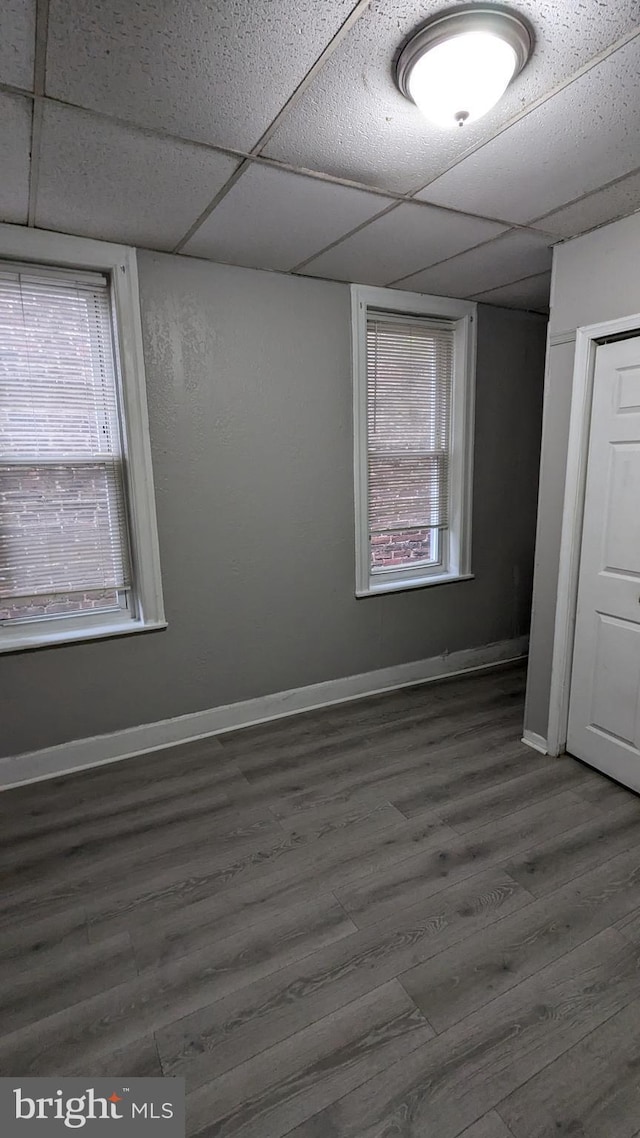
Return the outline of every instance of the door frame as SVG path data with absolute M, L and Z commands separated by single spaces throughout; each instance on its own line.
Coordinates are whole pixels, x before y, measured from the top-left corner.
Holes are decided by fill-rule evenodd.
M 577 328 L 572 390 L 567 462 L 563 510 L 552 666 L 547 745 L 548 754 L 555 756 L 565 752 L 568 732 L 569 706 L 582 536 L 595 364 L 598 345 L 611 337 L 636 333 L 640 336 L 640 313 L 617 319 Z

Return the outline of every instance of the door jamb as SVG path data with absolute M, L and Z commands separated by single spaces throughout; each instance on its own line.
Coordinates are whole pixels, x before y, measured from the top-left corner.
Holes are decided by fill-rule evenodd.
M 567 739 L 570 693 L 582 535 L 595 361 L 598 344 L 609 337 L 627 333 L 640 333 L 640 314 L 577 328 L 576 336 L 566 477 L 562 523 L 559 571 L 552 664 L 547 749 L 549 754 L 556 756 L 565 751 Z

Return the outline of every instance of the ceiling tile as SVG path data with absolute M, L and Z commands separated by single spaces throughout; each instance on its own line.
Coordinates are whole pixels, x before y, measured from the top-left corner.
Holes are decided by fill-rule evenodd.
M 398 287 L 415 291 L 467 298 L 497 287 L 546 271 L 550 268 L 552 255 L 548 246 L 549 240 L 540 235 L 522 231 L 512 231 L 494 241 L 408 277 L 397 283 Z
M 113 114 L 132 122 L 214 144 L 245 150 L 253 146 L 342 24 L 353 6 L 353 0 L 249 0 L 135 0 L 51 0 L 47 65 L 47 94 L 87 107 Z
M 528 277 L 523 280 L 475 295 L 472 299 L 489 304 L 544 312 L 548 311 L 551 277 L 551 273 L 547 272 Z
M 503 227 L 492 222 L 451 213 L 444 210 L 406 203 L 399 206 L 311 262 L 303 271 L 307 274 L 367 284 L 385 284 L 496 236 L 505 231 Z
M 490 210 L 492 215 L 518 222 L 527 222 L 637 167 L 640 153 L 640 35 L 426 188 L 419 196 L 424 200 L 480 213 Z
M 267 146 L 266 153 L 281 160 L 400 192 L 415 191 L 455 162 L 465 151 L 489 138 L 528 104 L 565 79 L 612 42 L 638 25 L 638 0 L 617 0 L 613 3 L 581 2 L 574 0 L 518 0 L 517 10 L 531 22 L 536 39 L 534 56 L 497 106 L 485 118 L 461 131 L 441 131 L 430 126 L 414 106 L 396 91 L 392 63 L 400 43 L 423 21 L 434 14 L 434 7 L 451 8 L 467 2 L 462 0 L 434 5 L 433 0 L 375 0 L 359 19 Z M 501 216 L 493 209 L 490 216 Z
M 42 137 L 36 222 L 42 227 L 164 250 L 173 248 L 237 166 L 237 162 L 203 147 L 167 139 L 105 120 L 87 112 L 45 102 Z
M 33 89 L 33 68 L 34 60 L 36 0 L 2 0 L 0 7 L 0 82 L 31 90 Z
M 0 93 L 0 169 L 2 173 L 0 177 L 0 221 L 26 224 L 28 210 L 32 101 L 24 97 Z
M 548 232 L 567 237 L 575 236 L 604 223 L 626 216 L 640 209 L 640 171 L 623 180 L 559 210 L 547 215 L 536 224 Z
M 389 199 L 363 191 L 283 171 L 264 165 L 253 163 L 183 249 L 186 253 L 243 266 L 288 270 L 387 206 Z

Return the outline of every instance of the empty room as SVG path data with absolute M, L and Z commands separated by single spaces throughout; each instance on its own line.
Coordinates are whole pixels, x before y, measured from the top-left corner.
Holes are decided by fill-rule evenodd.
M 0 1135 L 14 1138 L 82 1133 L 181 1138 L 640 1138 L 640 2 L 632 0 L 506 0 L 0 0 Z

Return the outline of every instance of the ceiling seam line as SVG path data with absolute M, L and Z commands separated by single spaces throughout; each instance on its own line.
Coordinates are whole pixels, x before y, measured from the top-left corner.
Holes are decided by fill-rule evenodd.
M 525 277 L 506 280 L 502 283 L 484 291 L 485 293 L 520 283 L 525 280 L 527 280 L 537 276 L 543 275 L 543 273 L 550 272 L 550 270 L 545 270 L 540 273 L 530 274 Z M 477 298 L 480 295 L 485 295 L 482 293 L 475 293 L 470 295 L 469 299 Z
M 195 233 L 211 214 L 217 206 L 227 195 L 250 165 L 249 160 L 243 160 L 207 206 L 197 218 L 171 251 L 173 254 L 178 254 Z
M 640 172 L 640 167 L 635 168 L 604 185 L 568 201 L 538 217 L 527 222 L 519 222 L 472 212 L 415 198 L 410 191 L 406 193 L 341 177 L 324 171 L 301 167 L 266 155 L 253 153 L 200 140 L 149 126 L 50 95 L 43 95 L 41 100 L 66 108 L 71 109 L 149 136 L 192 146 L 196 148 L 235 159 L 264 165 L 300 176 L 392 199 L 400 204 L 405 203 L 430 208 L 437 208 L 452 214 L 490 222 L 527 231 L 540 232 L 537 222 L 594 194 Z M 34 101 L 40 97 L 27 89 L 0 82 L 0 92 L 25 98 Z M 350 231 L 343 239 L 351 235 Z
M 304 92 L 336 49 L 342 42 L 352 27 L 371 4 L 372 0 L 357 0 L 356 4 L 286 101 L 282 106 L 272 121 L 251 149 L 250 155 L 258 155 L 279 127 L 289 111 L 294 107 Z M 226 196 L 248 167 L 248 157 L 234 173 L 175 246 L 173 252 L 178 254 Z
M 538 223 L 553 214 L 580 202 L 629 178 L 640 172 L 640 167 L 630 170 L 600 187 L 562 203 L 538 217 L 525 222 L 519 222 L 458 209 L 451 206 L 425 201 L 414 196 L 378 186 L 373 186 L 327 173 L 293 165 L 268 156 L 241 151 L 147 126 L 52 96 L 43 96 L 43 101 L 48 101 L 60 106 L 72 109 L 147 135 L 181 143 L 246 162 L 261 164 L 297 175 L 357 190 L 377 196 L 391 198 L 399 204 L 405 203 L 430 208 L 437 208 L 455 216 L 462 216 L 518 229 L 524 232 L 542 233 L 555 240 L 562 240 L 563 235 L 543 229 Z M 0 82 L 0 92 L 37 101 L 38 96 L 26 89 Z M 339 239 L 315 253 L 312 259 L 321 255 L 341 241 L 346 240 L 363 226 L 342 235 Z M 380 214 L 368 220 L 375 220 Z
M 61 107 L 68 108 L 149 136 L 192 146 L 206 151 L 235 159 L 242 163 L 262 165 L 314 180 L 393 200 L 396 204 L 408 204 L 429 209 L 435 208 L 452 215 L 537 233 L 542 231 L 531 222 L 518 222 L 499 217 L 476 213 L 450 206 L 432 203 L 413 198 L 410 194 L 341 177 L 324 171 L 301 167 L 266 155 L 254 154 L 188 137 L 141 124 L 117 116 L 49 95 L 40 97 L 43 103 L 49 102 Z M 25 98 L 35 102 L 40 98 L 29 90 L 0 82 L 0 92 Z M 345 240 L 356 232 L 359 226 L 343 235 L 338 242 Z M 620 181 L 636 172 L 632 171 L 602 188 L 607 188 L 616 181 Z M 313 255 L 319 256 L 333 246 L 335 242 Z M 575 203 L 572 201 L 561 205 L 558 209 Z M 376 214 L 370 221 L 382 215 Z M 552 237 L 558 235 L 548 233 Z
M 426 201 L 415 203 L 408 198 L 403 198 L 373 217 L 369 217 L 347 233 L 333 241 L 324 248 L 293 267 L 289 272 L 296 273 L 301 271 L 307 265 L 334 249 L 344 241 L 365 229 L 380 218 L 385 216 L 398 206 L 405 205 L 418 205 L 427 206 L 431 209 L 442 209 L 443 213 L 447 213 L 457 216 L 469 217 L 474 221 L 486 221 L 496 225 L 504 225 L 504 233 L 497 233 L 483 241 L 478 241 L 476 245 L 471 245 L 466 249 L 462 249 L 457 253 L 416 270 L 421 273 L 428 269 L 435 269 L 435 265 L 443 265 L 446 261 L 450 261 L 485 245 L 490 245 L 492 241 L 498 241 L 515 230 L 528 233 L 534 233 L 536 237 L 548 237 L 554 241 L 561 241 L 559 233 L 549 233 L 518 222 L 510 221 L 501 221 L 496 217 L 486 217 L 480 214 L 470 214 L 443 206 L 432 205 Z M 412 277 L 413 273 L 404 273 L 405 277 Z M 404 280 L 403 276 L 396 280 Z M 390 287 L 385 284 L 384 288 Z
M 515 226 L 503 233 L 499 234 L 495 236 L 466 249 L 416 270 L 412 273 L 406 274 L 390 282 L 384 287 L 391 287 L 411 277 L 430 269 L 435 268 L 466 255 L 468 253 L 487 246 L 505 238 L 514 232 Z
M 46 66 L 49 13 L 49 0 L 37 0 L 36 8 L 34 53 L 32 127 L 31 135 L 27 225 L 31 227 L 35 226 L 39 178 L 41 143 L 44 103 L 43 99 L 45 88 Z
M 563 81 L 528 105 L 499 128 L 493 135 L 466 151 L 452 163 L 438 174 L 411 193 L 412 197 L 424 191 L 459 165 L 468 158 L 480 151 L 540 107 L 577 81 L 595 67 L 612 56 L 640 35 L 640 28 L 635 28 L 611 44 L 589 60 Z
M 329 252 L 390 212 L 395 208 L 404 204 L 426 206 L 431 209 L 437 209 L 454 216 L 462 216 L 477 221 L 483 221 L 503 226 L 505 231 L 453 255 L 455 257 L 502 237 L 515 230 L 549 238 L 552 242 L 561 242 L 562 236 L 527 224 L 508 221 L 483 215 L 473 214 L 447 207 L 424 202 L 415 202 L 410 199 L 402 198 L 397 200 L 385 210 L 371 217 L 301 262 L 288 272 L 297 272 L 314 260 Z M 444 258 L 425 268 L 433 267 L 453 258 Z
M 272 121 L 251 149 L 251 153 L 257 155 L 264 147 L 279 128 L 282 121 L 293 108 L 329 58 L 335 52 L 351 29 L 370 6 L 373 0 L 357 0 L 356 4 L 295 89 L 280 109 Z
M 480 220 L 492 221 L 498 224 L 503 224 L 508 229 L 517 229 L 522 231 L 537 232 L 543 232 L 539 229 L 536 229 L 532 222 L 525 223 L 511 222 L 505 222 L 501 219 L 493 218 L 486 218 L 480 214 L 474 214 L 463 211 L 456 210 L 450 207 L 415 199 L 415 191 L 413 196 L 410 194 L 399 194 L 392 191 L 376 187 L 369 187 L 362 184 L 352 182 L 346 179 L 339 179 L 320 171 L 309 171 L 300 169 L 280 163 L 276 160 L 260 154 L 256 152 L 243 156 L 240 169 L 234 172 L 237 180 L 241 173 L 245 172 L 248 167 L 248 162 L 257 163 L 262 163 L 266 165 L 273 165 L 277 168 L 288 168 L 293 173 L 330 182 L 340 185 L 351 186 L 376 195 L 393 199 L 388 208 L 368 219 L 361 225 L 350 231 L 328 246 L 318 251 L 290 271 L 295 272 L 298 268 L 303 266 L 321 256 L 322 254 L 361 230 L 403 202 L 420 205 L 424 207 L 438 208 L 451 214 L 457 214 Z M 637 29 L 616 41 L 605 50 L 594 57 L 578 70 L 563 83 L 557 86 L 551 93 L 546 95 L 535 102 L 527 108 L 515 119 L 513 119 L 494 136 L 475 150 L 469 151 L 465 154 L 461 160 L 480 149 L 494 138 L 498 136 L 528 114 L 538 106 L 541 105 L 560 91 L 568 86 L 590 70 L 600 62 L 605 59 L 610 58 L 613 54 L 627 43 L 632 41 L 640 33 Z M 561 209 L 566 208 L 595 194 L 633 175 L 633 170 L 625 174 L 621 175 L 618 179 L 614 179 L 603 187 L 599 187 L 577 198 L 571 200 L 540 216 L 540 218 L 535 220 L 540 221 Z M 11 88 L 7 85 L 2 85 L 2 89 L 7 89 L 11 93 L 20 94 L 32 99 L 34 103 L 34 126 L 40 124 L 36 124 L 36 112 L 38 105 L 41 109 L 44 103 L 44 98 L 36 93 L 24 92 L 19 88 Z M 207 149 L 235 155 L 237 156 L 241 153 L 234 151 L 230 148 L 216 147 L 206 143 L 199 143 L 195 140 L 184 139 L 185 142 L 190 142 L 194 145 L 201 145 Z M 32 175 L 35 167 L 36 177 L 31 179 L 35 190 L 37 187 L 37 178 L 38 168 L 39 148 L 36 148 L 32 155 Z M 271 125 L 276 130 L 279 116 L 283 115 L 290 104 L 290 100 L 283 106 Z M 124 123 L 124 120 L 119 120 L 129 127 L 135 126 L 136 129 L 147 130 L 152 134 L 159 134 L 161 133 L 150 128 L 137 127 L 136 124 L 128 123 Z M 33 208 L 29 210 L 31 218 L 35 209 L 35 195 L 30 194 L 30 198 L 33 198 Z M 562 235 L 558 234 L 549 234 L 549 237 L 556 240 L 562 240 Z M 78 108 L 90 114 L 100 114 L 100 112 L 92 111 L 85 108 Z M 48 7 L 46 0 L 38 0 L 38 4 Z M 434 264 L 441 264 L 453 258 L 446 258 Z M 212 209 L 219 203 L 216 196 Z M 358 6 L 356 7 L 347 19 L 348 20 L 352 17 Z M 175 136 L 167 135 L 167 137 L 174 137 L 179 140 L 182 136 Z M 478 246 L 473 246 L 468 250 L 463 250 L 463 252 L 470 251 Z M 256 146 L 265 145 L 267 140 L 262 143 L 256 144 Z M 333 42 L 332 40 L 325 50 L 325 53 Z M 313 68 L 306 75 L 311 76 Z M 102 116 L 108 119 L 112 116 L 104 115 Z M 295 91 L 290 99 L 297 93 Z M 65 105 L 73 106 L 73 104 L 63 104 Z M 32 219 L 29 224 L 34 224 Z M 321 54 L 319 60 L 323 59 Z M 455 253 L 454 257 L 460 255 Z M 340 29 L 336 36 L 339 36 Z M 489 240 L 494 240 L 498 238 L 493 238 Z M 55 101 L 62 102 L 60 99 Z
M 50 95 L 45 95 L 43 100 L 67 109 L 76 110 L 96 118 L 151 137 L 188 145 L 212 153 L 277 169 L 303 177 L 361 191 L 372 195 L 429 208 L 434 208 L 431 204 L 412 198 L 410 194 L 334 175 L 325 171 L 302 167 L 265 155 L 223 146 L 141 124 L 115 115 Z M 447 212 L 511 226 L 518 224 L 501 218 L 488 217 L 447 206 L 437 206 Z M 19 96 L 33 101 L 36 97 L 32 91 L 0 82 L 0 93 Z
M 518 114 L 514 116 L 489 138 L 463 153 L 456 161 L 442 171 L 433 179 L 416 189 L 399 194 L 395 191 L 375 187 L 378 192 L 400 197 L 404 200 L 411 200 L 424 189 L 468 157 L 477 152 L 540 106 L 577 80 L 599 63 L 610 57 L 640 34 L 640 28 L 636 28 L 618 39 L 589 60 L 566 79 L 551 90 L 529 104 Z M 244 151 L 231 147 L 225 147 L 153 127 L 145 126 L 133 121 L 48 94 L 46 98 L 60 105 L 77 109 L 118 124 L 154 135 L 182 142 L 239 158 L 250 158 L 257 161 L 278 162 L 278 160 L 260 154 L 261 140 L 249 151 Z M 0 82 L 0 91 L 33 99 L 34 93 L 24 88 Z M 348 179 L 340 179 L 336 176 L 324 174 L 346 184 L 365 185 Z M 278 113 L 273 121 L 275 124 L 296 93 L 294 92 L 290 99 Z M 309 171 L 310 177 L 324 172 L 319 171 Z M 294 170 L 303 169 L 291 166 Z M 340 28 L 334 40 L 340 33 Z M 333 39 L 328 46 L 334 43 Z
M 30 100 L 34 99 L 34 92 L 22 87 L 0 81 L 0 92 L 12 95 L 15 95 L 27 98 Z
M 306 258 L 293 267 L 289 272 L 297 273 L 307 265 L 322 256 L 348 239 L 360 232 L 374 222 L 387 215 L 401 205 L 403 201 L 394 201 L 385 209 L 364 221 L 344 235 L 338 238 L 311 256 Z
M 593 190 L 588 191 L 569 201 L 560 206 L 548 211 L 540 216 L 530 220 L 527 225 L 535 227 L 539 221 L 543 221 L 554 214 L 578 204 L 599 193 L 607 190 L 640 173 L 640 165 L 626 173 L 617 177 Z
M 301 167 L 272 157 L 210 143 L 139 124 L 108 113 L 85 107 L 72 102 L 47 95 L 43 97 L 43 101 L 74 110 L 146 135 L 188 145 L 243 162 L 260 164 L 296 175 L 389 199 L 400 204 L 404 203 L 426 208 L 436 208 L 451 214 L 511 227 L 530 229 L 531 225 L 498 217 L 479 214 L 449 206 L 438 205 L 413 198 L 410 194 L 341 177 L 324 171 Z M 36 96 L 32 92 L 0 83 L 0 91 L 34 100 Z
M 536 273 L 528 274 L 522 277 L 492 287 L 473 294 L 472 299 L 476 299 L 481 296 L 485 296 L 492 292 L 497 291 L 503 288 L 522 283 L 526 281 L 535 279 L 535 278 L 548 275 L 551 270 L 549 269 Z
M 360 191 L 374 195 L 393 199 L 398 205 L 405 204 L 431 209 L 437 209 L 455 216 L 490 222 L 508 228 L 517 228 L 538 232 L 528 223 L 511 220 L 495 216 L 489 216 L 450 206 L 426 202 L 398 191 L 388 190 L 378 186 L 371 186 L 360 182 L 304 167 L 300 167 L 263 155 L 247 155 L 248 160 L 256 164 L 261 164 L 299 176 Z M 344 240 L 356 230 L 352 230 L 338 240 Z

